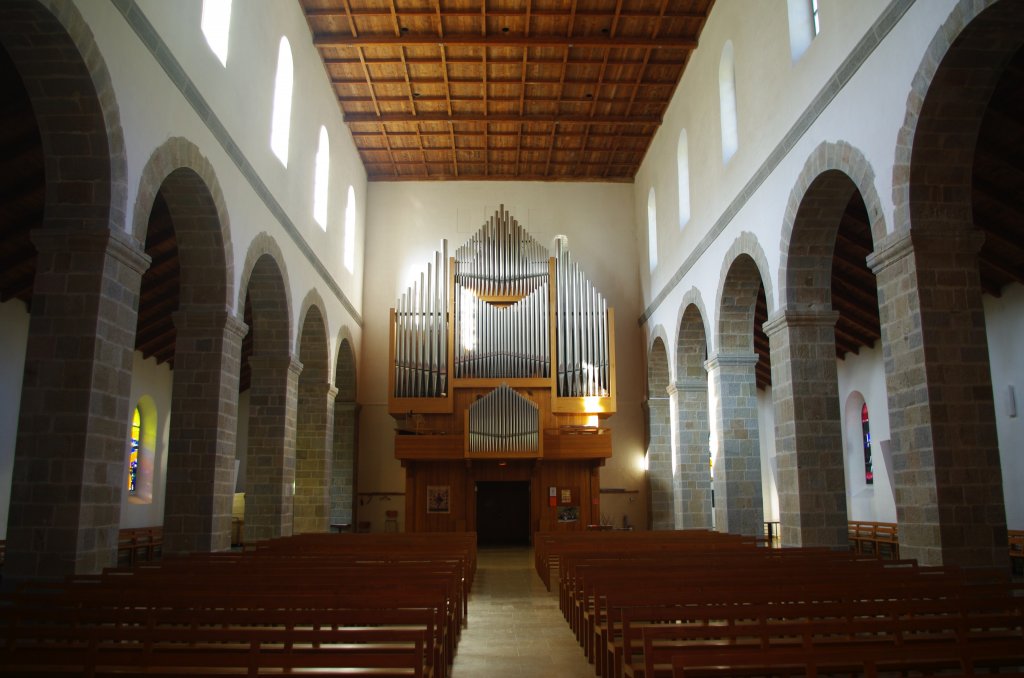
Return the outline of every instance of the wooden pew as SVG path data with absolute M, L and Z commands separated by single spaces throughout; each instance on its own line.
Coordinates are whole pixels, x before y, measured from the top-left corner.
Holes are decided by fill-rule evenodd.
M 315 669 L 318 675 L 423 676 L 427 678 L 446 678 L 454 654 L 458 635 L 465 620 L 464 587 L 475 565 L 475 537 L 435 535 L 431 540 L 390 535 L 391 540 L 327 540 L 297 537 L 291 549 L 283 539 L 253 546 L 250 551 L 172 557 L 128 569 L 115 567 L 99 575 L 72 577 L 60 583 L 29 583 L 5 597 L 0 608 L 0 629 L 5 647 L 18 647 L 10 665 L 0 661 L 0 675 L 79 675 L 95 669 L 98 675 L 135 670 L 154 675 L 185 672 L 253 675 L 260 670 L 276 672 Z M 372 535 L 328 535 L 332 537 L 376 537 Z
M 1008 537 L 1009 555 L 1011 563 L 1011 571 L 1014 576 L 1020 576 L 1024 575 L 1024 530 L 1008 530 Z
M 898 527 L 896 523 L 869 521 L 848 521 L 848 532 L 851 551 L 860 554 L 869 554 L 881 558 L 899 559 Z
M 152 526 L 139 528 L 124 528 L 119 531 L 117 562 L 119 566 L 133 566 L 138 563 L 157 561 L 162 555 L 163 533 L 162 526 Z
M 839 646 L 848 641 L 864 643 L 864 633 L 879 645 L 933 642 L 965 646 L 948 662 L 952 670 L 972 670 L 975 652 L 991 666 L 1023 667 L 1017 647 L 1024 648 L 1023 587 L 1009 583 L 1006 573 L 952 568 L 920 568 L 915 562 L 879 559 L 876 550 L 867 555 L 823 549 L 765 549 L 753 544 L 731 548 L 713 547 L 714 539 L 694 539 L 690 549 L 680 547 L 674 533 L 658 533 L 633 541 L 619 537 L 603 541 L 594 538 L 608 533 L 592 533 L 589 539 L 572 538 L 559 545 L 559 535 L 545 536 L 545 552 L 558 556 L 560 605 L 599 675 L 608 677 L 670 675 L 674 641 L 702 647 L 701 652 L 719 652 L 723 646 L 749 644 L 736 642 L 739 632 L 721 632 L 718 627 L 741 629 L 749 635 L 751 623 L 777 627 L 787 613 L 792 616 L 771 649 L 793 644 L 795 637 L 816 653 L 818 645 Z M 646 647 L 643 633 L 648 632 L 670 636 Z M 751 622 L 752 609 L 765 607 L 765 622 Z M 747 675 L 741 660 L 732 674 L 728 668 L 714 675 Z M 538 558 L 538 577 L 552 571 Z M 886 619 L 898 607 L 907 618 Z M 658 662 L 658 670 L 644 666 L 647 659 Z M 695 636 L 670 640 L 673 633 Z M 858 609 L 863 619 L 851 618 Z M 817 669 L 804 666 L 798 671 Z
M 1024 658 L 1024 610 L 1021 602 L 1003 596 L 970 602 L 955 599 L 909 600 L 867 600 L 828 604 L 804 603 L 784 605 L 731 606 L 723 610 L 704 608 L 699 615 L 684 609 L 682 622 L 644 626 L 643 631 L 643 670 L 627 668 L 626 675 L 638 678 L 661 678 L 671 675 L 673 657 L 678 654 L 714 653 L 719 661 L 724 650 L 735 649 L 742 655 L 753 649 L 768 653 L 779 650 L 799 648 L 805 651 L 846 646 L 862 651 L 932 644 L 947 645 L 989 644 L 990 649 L 1002 648 L 1002 653 L 989 656 L 989 665 L 1014 666 Z M 691 655 L 692 665 L 701 665 Z

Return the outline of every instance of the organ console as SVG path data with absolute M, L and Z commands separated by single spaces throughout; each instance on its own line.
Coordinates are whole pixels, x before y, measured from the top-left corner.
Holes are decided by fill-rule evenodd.
M 469 481 L 491 462 L 499 462 L 507 472 L 509 461 L 533 464 L 513 468 L 533 479 L 535 497 L 540 495 L 546 472 L 572 478 L 573 487 L 596 485 L 596 470 L 612 453 L 610 431 L 599 423 L 615 412 L 614 312 L 571 255 L 565 237 L 557 237 L 553 254 L 536 240 L 502 207 L 450 257 L 446 240 L 390 311 L 389 412 L 398 422 L 394 453 L 407 469 L 407 528 L 424 529 L 442 519 L 433 514 L 424 519 L 415 504 L 428 475 L 433 487 L 452 475 L 452 467 L 426 466 L 427 462 L 462 462 L 475 471 L 458 473 Z M 472 528 L 472 510 L 462 518 Z M 537 463 L 549 463 L 540 471 Z M 592 505 L 597 506 L 596 489 Z

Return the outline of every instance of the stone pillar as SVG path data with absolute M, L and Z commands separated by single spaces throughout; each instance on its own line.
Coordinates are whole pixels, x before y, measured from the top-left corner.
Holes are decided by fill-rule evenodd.
M 327 532 L 329 527 L 331 470 L 333 454 L 334 418 L 334 402 L 338 391 L 328 383 L 313 384 L 301 383 L 299 387 L 297 420 L 298 424 L 295 466 L 294 533 L 315 532 Z
M 356 470 L 355 459 L 358 406 L 355 402 L 335 402 L 333 449 L 333 461 L 331 471 L 330 504 L 330 522 L 336 524 L 345 524 L 354 525 L 354 501 Z
M 231 516 L 237 428 L 239 375 L 242 340 L 248 327 L 219 306 L 188 307 L 173 314 L 176 333 L 164 517 L 164 553 L 210 552 L 230 549 L 231 540 Z
M 845 477 L 841 418 L 837 376 L 835 330 L 838 312 L 827 311 L 782 311 L 763 325 L 771 346 L 772 388 L 775 417 L 776 450 L 778 459 L 781 542 L 783 546 L 814 546 L 846 549 L 848 544 Z
M 901 557 L 916 558 L 921 564 L 1007 567 L 1007 537 L 989 358 L 977 260 L 982 234 L 962 229 L 935 227 L 892 234 L 877 243 L 867 262 L 877 277 L 880 315 L 889 410 L 892 454 Z
M 669 393 L 675 396 L 677 412 L 677 430 L 678 459 L 674 490 L 676 511 L 675 523 L 676 529 L 710 529 L 712 525 L 711 516 L 711 480 L 709 464 L 710 456 L 709 440 L 710 435 L 707 380 L 703 379 L 685 379 L 677 382 L 669 387 Z
M 715 412 L 718 433 L 713 485 L 715 496 L 715 522 L 717 531 L 761 537 L 764 533 L 763 502 L 759 441 L 755 367 L 757 362 L 757 354 L 727 354 L 719 353 L 708 359 L 705 365 L 714 384 L 717 401 Z
M 294 491 L 298 378 L 302 368 L 301 363 L 290 355 L 254 355 L 248 360 L 251 368 L 250 409 L 248 432 L 245 515 L 244 520 L 245 541 L 249 542 L 291 535 L 293 530 L 293 495 Z
M 59 578 L 73 574 L 95 573 L 116 562 L 121 496 L 125 483 L 131 406 L 129 402 L 140 283 L 150 260 L 132 237 L 118 230 L 37 228 L 29 236 L 38 251 L 12 477 L 4 579 Z
M 652 397 L 647 400 L 650 433 L 647 453 L 648 465 L 648 479 L 650 510 L 649 524 L 653 530 L 674 530 L 673 486 L 671 454 L 671 429 L 670 420 L 671 402 L 668 397 Z

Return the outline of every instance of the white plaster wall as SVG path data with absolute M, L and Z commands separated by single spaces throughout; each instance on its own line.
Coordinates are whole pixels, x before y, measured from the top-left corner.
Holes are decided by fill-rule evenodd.
M 858 354 L 849 354 L 837 363 L 839 406 L 842 417 L 843 453 L 847 492 L 847 519 L 888 522 L 896 522 L 896 513 L 891 464 L 883 452 L 882 444 L 890 439 L 888 404 L 881 344 L 880 340 L 872 347 L 862 347 Z M 872 454 L 873 484 L 869 486 L 865 483 L 861 415 L 861 403 L 866 403 L 868 407 L 870 430 L 873 441 Z
M 362 256 L 366 190 L 366 175 L 340 112 L 298 3 L 247 0 L 233 3 L 229 58 L 226 69 L 212 54 L 200 29 L 201 0 L 140 0 L 138 7 L 156 29 L 196 89 L 203 96 L 257 174 L 256 182 L 267 188 L 357 312 L 361 314 L 363 274 Z M 340 336 L 348 336 L 358 357 L 362 338 L 359 322 L 316 271 L 203 120 L 185 98 L 110 0 L 80 0 L 76 5 L 94 37 L 111 77 L 123 132 L 128 176 L 126 231 L 131 228 L 140 177 L 154 150 L 171 138 L 182 137 L 196 145 L 212 167 L 226 203 L 234 280 L 226 306 L 241 316 L 239 287 L 249 244 L 258 233 L 267 232 L 281 247 L 290 303 L 293 345 L 297 342 L 299 305 L 314 287 L 323 299 L 332 366 Z M 4 357 L 0 365 L 0 534 L 5 536 L 7 511 L 28 317 L 19 301 L 0 306 L 0 346 Z M 269 148 L 271 98 L 280 34 L 287 34 L 293 50 L 295 78 L 288 168 L 284 167 Z M 328 129 L 331 145 L 330 187 L 328 229 L 324 233 L 312 218 L 313 165 L 321 124 Z M 162 441 L 166 439 L 170 372 L 137 359 L 131 394 L 167 391 L 167 401 L 158 400 Z M 123 505 L 122 522 L 126 526 L 162 523 L 165 454 L 159 455 L 159 477 L 152 505 Z M 356 200 L 355 266 L 351 274 L 343 267 L 343 228 L 348 186 L 353 186 Z
M 362 313 L 362 238 L 366 186 L 365 173 L 336 104 L 298 3 L 267 2 L 233 2 L 228 65 L 224 68 L 209 49 L 199 25 L 201 1 L 166 2 L 140 0 L 139 7 L 161 36 L 199 93 L 204 97 L 271 194 L 359 313 Z M 268 233 L 282 249 L 290 306 L 292 344 L 297 345 L 299 309 L 308 292 L 315 287 L 323 298 L 333 361 L 338 333 L 347 327 L 357 350 L 361 339 L 359 325 L 312 266 L 204 122 L 179 91 L 112 3 L 102 0 L 84 0 L 79 6 L 94 35 L 109 69 L 117 97 L 127 152 L 129 222 L 133 219 L 138 180 L 153 151 L 170 138 L 182 136 L 198 146 L 213 167 L 227 206 L 234 271 L 231 298 L 225 301 L 240 316 L 243 296 L 239 289 L 250 242 L 260 232 Z M 287 34 L 293 50 L 295 73 L 288 168 L 284 167 L 269 148 L 271 101 L 280 35 Z M 331 143 L 330 195 L 327 233 L 323 232 L 312 218 L 313 167 L 320 126 L 327 126 Z M 342 243 L 347 186 L 353 185 L 356 196 L 356 266 L 351 275 L 344 269 Z
M 775 439 L 775 430 L 774 407 L 772 399 L 772 388 L 757 389 L 757 399 L 759 435 L 759 443 L 761 459 L 763 515 L 765 521 L 779 521 L 778 476 L 778 466 Z
M 1003 475 L 1003 485 L 1008 529 L 1024 529 L 1024 462 L 1024 358 L 1021 354 L 1024 340 L 1024 286 L 1014 284 L 1004 289 L 1001 297 L 983 296 L 991 365 L 996 421 Z M 1015 394 L 1016 414 L 1012 414 L 1009 391 L 1012 386 Z
M 12 300 L 0 304 L 0 356 L 4 356 L 0 363 L 0 539 L 6 539 L 6 533 L 19 412 L 19 408 L 29 324 L 29 317 L 24 303 L 18 300 Z
M 684 293 L 695 287 L 707 306 L 711 351 L 717 347 L 717 300 L 727 250 L 744 231 L 755 235 L 769 267 L 762 274 L 769 289 L 769 313 L 778 308 L 781 229 L 790 195 L 809 157 L 820 143 L 846 141 L 863 154 L 871 165 L 887 231 L 892 229 L 892 172 L 896 136 L 905 116 L 907 95 L 926 46 L 952 6 L 952 0 L 937 0 L 912 6 L 883 41 L 761 183 L 751 183 L 751 195 L 689 270 L 680 269 L 734 198 L 761 167 L 765 152 L 774 148 L 841 63 L 846 52 L 868 29 L 884 3 L 823 3 L 823 16 L 834 16 L 797 64 L 791 64 L 787 38 L 765 52 L 751 48 L 775 27 L 786 36 L 785 3 L 722 3 L 715 8 L 659 131 L 635 180 L 634 216 L 641 255 L 646 251 L 646 195 L 653 184 L 658 197 L 658 265 L 652 275 L 640 265 L 641 287 L 649 314 L 648 325 L 673 327 Z M 741 147 L 727 166 L 721 164 L 717 84 L 721 45 L 730 38 L 735 46 Z M 690 152 L 691 220 L 681 232 L 678 226 L 676 151 L 679 129 L 687 128 Z M 650 306 L 656 295 L 667 294 L 655 308 Z M 828 30 L 833 19 L 840 24 Z M 765 73 L 785 74 L 768 78 Z
M 908 94 L 925 50 L 954 5 L 952 0 L 914 3 L 837 94 L 815 116 L 807 129 L 774 165 L 761 165 L 833 76 L 861 37 L 877 28 L 873 24 L 890 3 L 883 1 L 856 3 L 821 0 L 822 32 L 798 61 L 792 64 L 788 41 L 786 3 L 719 3 L 716 7 L 635 181 L 634 215 L 641 259 L 647 254 L 646 196 L 653 185 L 657 196 L 659 262 L 652 273 L 644 261 L 638 266 L 648 328 L 669 327 L 668 345 L 674 345 L 684 295 L 694 289 L 705 303 L 711 353 L 717 346 L 718 297 L 728 250 L 744 232 L 753 234 L 768 264 L 761 272 L 768 295 L 769 315 L 778 308 L 784 291 L 780 282 L 781 228 L 794 187 L 811 153 L 822 143 L 847 142 L 868 160 L 874 174 L 873 185 L 887 232 L 894 230 L 891 186 L 897 134 L 905 119 Z M 875 441 L 889 440 L 888 414 L 880 349 L 868 349 L 839 363 L 841 409 L 855 390 L 863 392 L 868 404 Z M 1007 397 L 1010 378 L 1021 380 L 1009 357 L 1019 338 L 1020 301 L 1011 296 L 1005 302 L 985 299 L 989 319 L 997 406 Z M 739 134 L 739 151 L 727 164 L 722 165 L 718 94 L 718 69 L 722 45 L 732 40 L 736 63 Z M 872 489 L 851 488 L 850 518 L 895 520 L 895 508 L 885 456 L 877 448 L 873 458 L 877 477 Z M 1013 419 L 997 414 L 1006 487 L 1019 486 L 1022 472 L 1020 418 Z M 691 219 L 681 230 L 678 217 L 677 144 L 681 128 L 688 133 Z M 743 190 L 750 193 L 721 233 L 704 243 L 722 214 Z M 1007 499 L 1007 510 L 1011 525 L 1024 522 L 1024 500 Z M 761 437 L 774 439 L 774 433 L 762 416 Z M 696 250 L 700 258 L 686 269 L 683 265 Z M 771 496 L 771 477 L 765 476 L 765 497 Z M 849 450 L 851 432 L 846 430 L 843 441 Z M 758 170 L 767 170 L 767 176 L 754 178 Z
M 615 310 L 618 413 L 604 422 L 613 429 L 613 457 L 601 471 L 602 486 L 642 491 L 629 505 L 615 508 L 614 520 L 621 521 L 620 510 L 628 514 L 633 525 L 646 525 L 646 485 L 641 464 L 644 452 L 641 406 L 644 370 L 642 336 L 635 323 L 641 308 L 637 274 L 638 260 L 633 219 L 633 187 L 625 184 L 497 182 L 375 182 L 369 186 L 366 256 L 368 278 L 363 301 L 367 312 L 359 387 L 361 405 L 359 477 L 359 491 L 404 491 L 404 473 L 393 455 L 393 420 L 387 413 L 388 310 L 431 260 L 443 237 L 448 239 L 450 254 L 471 236 L 502 203 L 538 242 L 550 246 L 555 235 L 567 235 L 572 255 Z
M 143 396 L 149 396 L 155 405 L 157 413 L 157 444 L 154 456 L 153 493 L 151 502 L 144 504 L 130 502 L 127 491 L 122 491 L 120 527 L 127 528 L 157 526 L 163 524 L 163 517 L 168 449 L 171 394 L 173 376 L 168 364 L 157 365 L 155 358 L 143 359 L 142 354 L 137 351 L 134 356 L 130 404 L 133 408 Z M 127 479 L 129 455 L 127 440 L 130 433 L 130 421 L 125 431 L 126 447 L 122 477 Z

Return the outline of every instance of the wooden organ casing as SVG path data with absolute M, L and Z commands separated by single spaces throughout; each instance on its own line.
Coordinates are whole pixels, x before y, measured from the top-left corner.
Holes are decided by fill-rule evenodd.
M 600 522 L 599 469 L 612 454 L 612 432 L 600 423 L 615 412 L 614 312 L 571 257 L 563 238 L 558 238 L 555 257 L 534 240 L 503 207 L 449 258 L 445 241 L 425 270 L 390 310 L 388 404 L 396 423 L 395 455 L 406 469 L 406 531 L 475 531 L 475 482 L 500 480 L 529 481 L 531 490 L 530 531 L 581 529 Z M 446 502 L 428 502 L 445 487 Z

